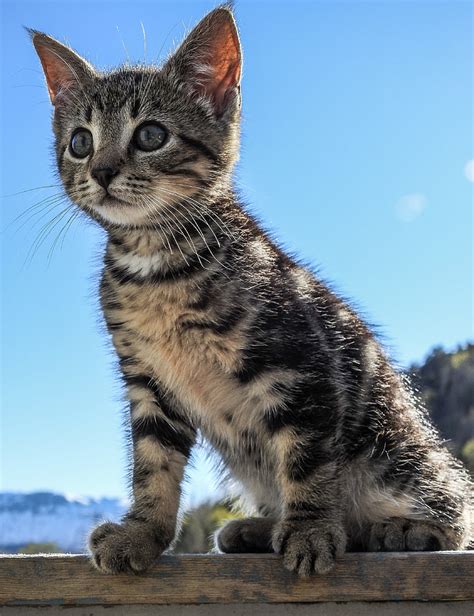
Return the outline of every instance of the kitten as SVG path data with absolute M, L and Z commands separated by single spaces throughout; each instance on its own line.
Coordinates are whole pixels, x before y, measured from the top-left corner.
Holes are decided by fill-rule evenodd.
M 446 449 L 364 321 L 312 273 L 282 251 L 244 210 L 232 185 L 232 171 L 238 157 L 242 57 L 237 29 L 230 9 L 224 5 L 206 16 L 162 67 L 126 66 L 107 73 L 99 72 L 69 48 L 40 32 L 30 31 L 41 61 L 54 110 L 57 164 L 65 188 L 73 203 L 104 227 L 108 236 L 100 294 L 105 318 L 117 352 L 130 404 L 130 421 L 133 446 L 133 505 L 120 524 L 102 523 L 89 537 L 94 565 L 102 572 L 143 571 L 171 544 L 175 535 L 183 472 L 198 431 L 216 449 L 241 487 L 244 499 L 255 517 L 231 522 L 218 534 L 217 545 L 224 552 L 274 551 L 283 555 L 284 566 L 302 576 L 329 571 L 345 549 L 382 550 L 458 550 L 469 543 L 471 486 L 467 474 Z

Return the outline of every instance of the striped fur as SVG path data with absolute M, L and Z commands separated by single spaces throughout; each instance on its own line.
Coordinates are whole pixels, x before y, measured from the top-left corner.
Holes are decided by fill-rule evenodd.
M 310 271 L 284 253 L 244 209 L 232 185 L 232 170 L 238 156 L 241 53 L 231 11 L 223 6 L 207 15 L 163 67 L 126 67 L 102 75 L 73 52 L 47 36 L 33 32 L 33 40 L 43 62 L 55 109 L 54 122 L 58 167 L 70 199 L 104 227 L 108 235 L 100 293 L 104 314 L 118 357 L 130 404 L 130 421 L 133 444 L 133 506 L 120 525 L 107 523 L 94 530 L 89 541 L 94 563 L 102 572 L 143 571 L 170 545 L 175 535 L 183 471 L 198 432 L 217 450 L 241 491 L 243 503 L 255 518 L 234 523 L 222 531 L 217 543 L 225 552 L 274 550 L 283 554 L 284 565 L 302 575 L 327 572 L 344 549 L 394 550 L 459 549 L 469 543 L 471 487 L 466 473 L 443 446 L 401 375 L 393 368 L 373 333 L 355 312 Z M 155 152 L 145 153 L 134 150 L 132 134 L 146 120 L 158 121 L 169 133 L 167 144 Z M 67 147 L 76 127 L 87 127 L 94 139 L 94 151 L 87 159 L 76 160 Z M 99 164 L 117 170 L 107 190 L 95 182 L 90 172 Z

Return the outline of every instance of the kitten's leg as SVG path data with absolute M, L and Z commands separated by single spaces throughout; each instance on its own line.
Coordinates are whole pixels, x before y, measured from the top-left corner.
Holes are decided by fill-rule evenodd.
M 216 539 L 216 543 L 219 550 L 226 553 L 269 553 L 273 552 L 272 541 L 272 532 L 275 524 L 275 520 L 266 518 L 248 518 L 240 520 L 233 520 L 227 523 L 218 533 Z
M 347 535 L 343 521 L 344 513 L 342 500 L 339 489 L 338 468 L 335 453 L 334 441 L 330 438 L 317 444 L 305 442 L 305 438 L 288 432 L 281 435 L 278 445 L 282 453 L 282 462 L 279 483 L 284 506 L 284 514 L 273 530 L 273 547 L 276 552 L 282 554 L 284 566 L 304 577 L 314 572 L 324 575 L 334 567 L 336 557 L 341 555 L 346 551 Z
M 334 567 L 336 558 L 340 556 L 345 552 L 347 543 L 347 534 L 339 512 L 334 508 L 328 508 L 322 505 L 318 505 L 316 499 L 311 502 L 309 493 L 307 499 L 303 497 L 289 506 L 284 517 L 275 527 L 273 535 L 273 547 L 275 552 L 282 554 L 284 566 L 289 570 L 297 573 L 304 578 L 312 573 L 324 574 L 328 572 Z
M 131 420 L 133 447 L 133 505 L 120 524 L 106 523 L 99 526 L 91 534 L 89 542 L 94 564 L 100 571 L 111 573 L 129 571 L 137 573 L 145 570 L 171 543 L 175 535 L 177 514 L 180 498 L 180 485 L 183 475 L 184 467 L 195 439 L 195 431 L 174 407 L 170 406 L 158 388 L 150 385 L 150 379 L 145 376 L 126 376 L 131 406 Z

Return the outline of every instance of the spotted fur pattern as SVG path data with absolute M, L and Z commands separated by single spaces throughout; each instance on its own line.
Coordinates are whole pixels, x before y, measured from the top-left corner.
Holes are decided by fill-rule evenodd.
M 108 237 L 100 293 L 105 319 L 117 353 L 130 406 L 130 422 L 133 445 L 133 505 L 120 524 L 105 523 L 94 530 L 89 540 L 94 564 L 103 572 L 143 571 L 170 545 L 175 535 L 183 472 L 198 432 L 216 449 L 241 490 L 243 501 L 255 517 L 226 526 L 217 540 L 222 551 L 278 551 L 286 567 L 302 575 L 327 572 L 346 549 L 385 550 L 421 550 L 460 549 L 469 542 L 471 489 L 467 475 L 446 450 L 400 374 L 391 365 L 377 339 L 358 315 L 312 272 L 284 253 L 245 210 L 232 184 L 232 171 L 238 156 L 241 51 L 231 10 L 220 6 L 203 20 L 162 67 L 127 67 L 101 74 L 77 54 L 44 34 L 31 32 L 44 68 L 54 109 L 57 165 L 70 200 L 105 228 Z M 132 137 L 137 125 L 152 120 L 167 128 L 167 144 L 152 153 L 136 150 Z M 84 159 L 73 158 L 68 144 L 77 127 L 88 128 L 94 141 L 93 152 Z M 105 166 L 116 173 L 106 189 L 91 176 L 94 168 Z

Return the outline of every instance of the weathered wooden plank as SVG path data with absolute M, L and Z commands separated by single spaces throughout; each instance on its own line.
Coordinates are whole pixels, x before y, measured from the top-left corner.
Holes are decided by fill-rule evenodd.
M 194 555 L 164 556 L 146 575 L 134 576 L 123 575 L 109 576 L 100 574 L 94 570 L 85 556 L 0 556 L 0 605 L 48 605 L 52 606 L 201 604 L 296 603 L 344 601 L 453 601 L 474 599 L 474 552 L 394 553 L 346 554 L 330 574 L 303 580 L 285 570 L 277 555 Z
M 474 612 L 474 601 L 440 602 L 402 601 L 404 602 L 335 602 L 280 604 L 236 604 L 174 605 L 148 605 L 96 606 L 37 607 L 33 606 L 0 606 L 0 616 L 32 616 L 36 613 L 40 616 L 472 616 Z

